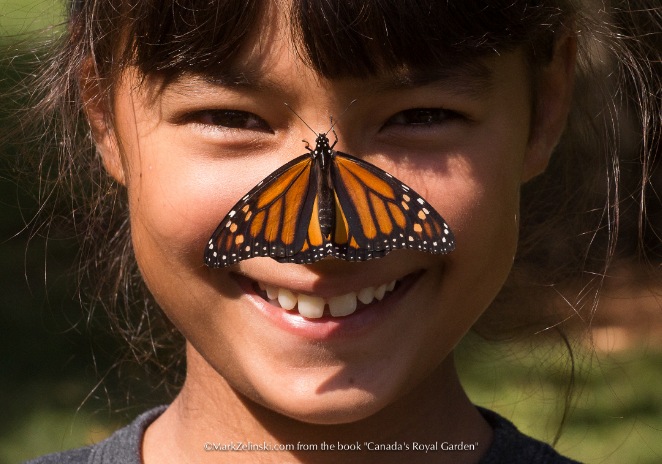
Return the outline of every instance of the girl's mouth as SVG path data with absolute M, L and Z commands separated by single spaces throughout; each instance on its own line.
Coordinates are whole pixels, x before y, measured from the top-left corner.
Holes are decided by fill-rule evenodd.
M 343 317 L 348 316 L 360 309 L 376 301 L 380 301 L 388 297 L 398 284 L 398 279 L 376 286 L 365 287 L 359 290 L 327 298 L 319 296 L 301 293 L 296 293 L 292 290 L 259 282 L 254 282 L 254 288 L 260 296 L 274 306 L 279 306 L 288 311 L 296 311 L 302 316 L 309 319 L 316 319 L 321 318 L 325 315 L 333 317 Z
M 352 290 L 346 282 L 342 284 L 343 289 L 335 293 L 329 285 L 325 284 L 316 295 L 310 287 L 305 290 L 276 286 L 273 282 L 268 284 L 237 273 L 230 274 L 238 284 L 257 311 L 277 326 L 295 335 L 310 339 L 319 340 L 363 334 L 391 319 L 390 315 L 400 307 L 402 302 L 415 287 L 425 272 L 421 270 L 417 270 L 394 280 Z

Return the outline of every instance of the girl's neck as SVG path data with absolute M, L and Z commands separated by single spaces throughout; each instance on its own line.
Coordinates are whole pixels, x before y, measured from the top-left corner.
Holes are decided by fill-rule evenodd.
M 358 446 L 362 450 L 343 452 L 343 462 L 401 462 L 409 457 L 417 462 L 476 462 L 487 450 L 491 441 L 492 430 L 469 400 L 461 386 L 451 357 L 447 358 L 424 382 L 388 407 L 361 421 L 336 425 L 316 425 L 297 421 L 270 410 L 240 395 L 225 382 L 194 349 L 189 347 L 187 380 L 181 392 L 169 409 L 148 428 L 143 445 L 144 463 L 256 462 L 255 453 L 259 454 L 259 462 L 337 462 L 338 454 L 330 451 L 338 449 L 338 444 Z M 205 451 L 205 446 L 231 445 L 266 445 L 289 444 L 295 448 L 291 451 Z M 443 442 L 478 444 L 476 452 L 428 451 L 414 450 L 415 444 L 428 445 L 436 443 L 439 448 Z M 369 450 L 367 443 L 377 446 L 390 446 L 392 452 L 377 452 Z M 317 446 L 317 451 L 309 452 L 298 450 L 303 445 Z

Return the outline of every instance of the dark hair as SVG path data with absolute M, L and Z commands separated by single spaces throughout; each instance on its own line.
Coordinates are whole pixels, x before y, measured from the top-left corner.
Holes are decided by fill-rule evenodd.
M 533 56 L 543 60 L 549 58 L 555 32 L 562 30 L 564 21 L 575 16 L 570 1 L 556 0 L 533 6 L 524 1 L 464 2 L 443 2 L 433 1 L 405 2 L 361 1 L 331 2 L 312 0 L 293 0 L 289 13 L 293 33 L 302 56 L 324 77 L 363 76 L 403 65 L 414 69 L 435 68 L 448 63 L 526 45 Z M 271 4 L 259 0 L 214 2 L 204 1 L 181 2 L 148 0 L 119 2 L 81 1 L 74 3 L 69 23 L 70 36 L 66 50 L 78 58 L 93 57 L 99 77 L 111 77 L 129 65 L 135 65 L 143 74 L 172 76 L 182 72 L 222 74 L 239 54 L 245 42 L 256 33 L 255 25 L 267 9 L 278 8 Z
M 529 182 L 522 189 L 521 242 L 512 277 L 478 328 L 485 335 L 529 327 L 554 327 L 563 319 L 551 304 L 549 313 L 520 311 L 530 301 L 522 296 L 538 295 L 571 276 L 602 275 L 615 252 L 622 199 L 637 193 L 642 219 L 653 155 L 659 147 L 660 79 L 659 33 L 662 8 L 628 3 L 628 10 L 606 7 L 598 12 L 574 0 L 524 1 L 520 0 L 476 1 L 293 0 L 289 7 L 293 39 L 300 56 L 323 77 L 364 76 L 404 67 L 421 71 L 522 47 L 526 49 L 533 71 L 549 62 L 556 37 L 569 31 L 577 33 L 581 47 L 576 101 L 566 134 L 546 173 Z M 71 3 L 67 28 L 43 60 L 45 64 L 30 87 L 34 110 L 29 111 L 32 133 L 40 133 L 45 150 L 38 155 L 40 171 L 45 178 L 44 188 L 64 192 L 83 240 L 81 269 L 90 279 L 95 300 L 107 307 L 113 327 L 127 339 L 136 357 L 142 361 L 163 346 L 182 342 L 157 311 L 140 279 L 132 252 L 125 190 L 105 174 L 82 113 L 81 76 L 98 83 L 99 95 L 111 108 L 114 82 L 127 67 L 135 66 L 143 75 L 171 79 L 183 73 L 222 74 L 231 68 L 245 44 L 258 33 L 257 21 L 278 2 L 254 0 L 76 0 Z M 624 193 L 619 164 L 619 121 L 637 121 L 642 137 L 635 151 L 642 157 L 641 172 L 632 177 L 637 187 Z M 619 114 L 623 101 L 637 111 L 634 120 Z

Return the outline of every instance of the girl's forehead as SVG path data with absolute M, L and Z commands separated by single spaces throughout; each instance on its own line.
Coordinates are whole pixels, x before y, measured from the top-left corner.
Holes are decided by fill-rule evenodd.
M 261 91 L 280 91 L 294 86 L 293 80 L 300 80 L 304 74 L 314 76 L 319 82 L 343 86 L 372 93 L 377 93 L 444 83 L 445 88 L 452 87 L 457 93 L 475 96 L 485 93 L 492 85 L 495 63 L 499 61 L 499 55 L 458 58 L 453 57 L 443 64 L 433 63 L 418 67 L 405 64 L 382 64 L 369 72 L 357 76 L 350 72 L 328 75 L 311 63 L 309 57 L 303 54 L 304 45 L 300 42 L 301 38 L 293 33 L 291 18 L 282 11 L 269 8 L 248 38 L 242 45 L 236 57 L 222 66 L 212 67 L 195 72 L 178 73 L 169 83 L 180 89 L 191 86 L 207 85 Z

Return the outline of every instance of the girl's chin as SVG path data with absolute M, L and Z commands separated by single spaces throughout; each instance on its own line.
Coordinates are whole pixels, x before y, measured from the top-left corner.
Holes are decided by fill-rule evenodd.
M 390 369 L 377 360 L 369 364 L 363 360 L 352 363 L 349 359 L 344 365 L 310 366 L 305 368 L 289 369 L 283 367 L 267 366 L 262 370 L 254 370 L 244 379 L 247 395 L 252 401 L 297 421 L 313 424 L 347 424 L 362 420 L 378 412 L 406 393 L 425 372 L 397 369 L 402 360 L 398 359 Z
M 267 394 L 258 402 L 261 406 L 294 420 L 304 423 L 322 425 L 334 425 L 354 423 L 370 417 L 385 407 L 387 402 L 371 392 L 356 388 L 344 390 L 337 390 L 320 394 L 313 392 L 303 392 L 293 394 L 276 392 L 272 395 Z

